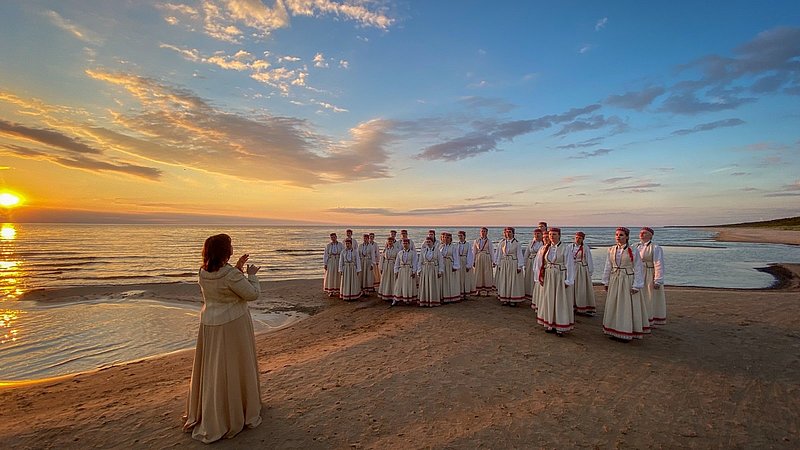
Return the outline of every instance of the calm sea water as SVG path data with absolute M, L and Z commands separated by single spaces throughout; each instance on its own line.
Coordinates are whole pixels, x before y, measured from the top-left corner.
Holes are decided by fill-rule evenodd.
M 262 266 L 261 280 L 322 278 L 322 252 L 331 231 L 336 231 L 343 241 L 345 228 L 353 228 L 355 237 L 373 231 L 382 246 L 390 227 L 294 227 L 138 225 L 5 224 L 0 235 L 0 381 L 49 377 L 86 370 L 192 346 L 196 337 L 199 305 L 178 305 L 149 301 L 102 300 L 78 303 L 42 304 L 18 298 L 31 289 L 94 285 L 116 285 L 173 282 L 195 282 L 203 241 L 210 235 L 223 232 L 232 235 L 235 255 L 250 253 L 252 263 Z M 743 288 L 764 288 L 773 284 L 773 277 L 755 269 L 776 262 L 800 263 L 800 247 L 784 245 L 716 242 L 713 232 L 704 229 L 656 228 L 655 241 L 664 247 L 667 285 Z M 606 248 L 613 243 L 614 227 L 583 227 L 595 261 L 594 279 L 599 282 L 602 273 Z M 411 238 L 420 244 L 430 227 L 407 227 Z M 479 227 L 437 228 L 437 232 L 465 230 L 470 241 L 478 236 Z M 525 245 L 530 241 L 533 227 L 517 229 L 517 236 Z M 490 228 L 489 237 L 496 242 L 502 237 L 502 228 Z M 561 227 L 566 241 L 570 240 L 577 228 Z
M 345 227 L 272 227 L 234 226 L 228 227 L 153 225 L 16 224 L 3 226 L 15 232 L 3 231 L 0 243 L 0 301 L 14 299 L 28 290 L 43 287 L 195 281 L 204 239 L 212 234 L 226 232 L 232 236 L 235 254 L 250 253 L 251 262 L 262 266 L 261 279 L 276 280 L 322 277 L 322 254 L 330 232 L 335 230 L 343 241 Z M 654 241 L 662 245 L 665 251 L 666 283 L 672 285 L 741 288 L 768 288 L 774 281 L 772 277 L 754 269 L 776 262 L 800 263 L 800 247 L 784 245 L 716 242 L 713 232 L 704 229 L 665 228 L 656 230 Z M 599 281 L 604 262 L 605 248 L 613 244 L 614 228 L 583 227 L 595 261 L 595 280 Z M 390 228 L 352 226 L 355 237 L 367 232 L 375 232 L 379 243 L 383 245 Z M 422 241 L 429 227 L 408 227 L 410 237 L 418 243 Z M 478 227 L 436 229 L 436 232 L 465 230 L 470 241 L 478 236 Z M 529 242 L 533 228 L 518 228 L 516 237 L 524 243 Z M 496 242 L 502 237 L 502 228 L 491 228 L 488 236 Z M 563 237 L 571 239 L 577 228 L 562 227 Z

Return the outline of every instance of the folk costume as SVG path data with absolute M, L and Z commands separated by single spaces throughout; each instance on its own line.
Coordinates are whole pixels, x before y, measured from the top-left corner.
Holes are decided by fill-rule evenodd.
M 497 267 L 497 272 L 495 281 L 498 299 L 504 304 L 514 305 L 525 300 L 524 273 L 524 261 L 523 248 L 514 236 L 514 229 L 511 227 L 506 227 L 506 237 L 498 243 L 494 261 Z
M 361 261 L 357 251 L 350 248 L 345 248 L 340 255 L 339 262 L 339 270 L 341 277 L 340 298 L 349 301 L 356 300 L 362 296 L 361 274 L 362 270 Z
M 493 244 L 488 236 L 476 239 L 473 243 L 473 252 L 475 259 L 474 267 L 475 285 L 476 294 L 479 296 L 488 296 L 493 294 L 495 290 L 495 284 L 493 270 L 493 263 L 494 253 Z
M 460 230 L 459 235 L 460 239 L 458 243 L 454 244 L 459 261 L 458 277 L 459 281 L 460 291 L 462 299 L 466 299 L 467 296 L 476 294 L 474 270 L 470 270 L 474 267 L 474 257 L 473 248 L 471 244 L 462 239 L 465 237 L 466 233 Z
M 462 300 L 461 289 L 461 284 L 459 278 L 460 261 L 457 251 L 457 247 L 452 244 L 451 235 L 448 234 L 445 241 L 441 244 L 439 248 L 443 263 L 442 278 L 440 279 L 442 292 L 442 303 L 450 303 Z
M 554 331 L 559 334 L 572 330 L 575 326 L 572 291 L 575 278 L 575 266 L 572 253 L 568 250 L 568 246 L 560 242 L 552 242 L 544 246 L 540 251 L 533 270 L 538 273 L 538 282 L 543 286 L 537 311 L 537 322 L 544 327 L 546 331 Z M 550 232 L 556 232 L 560 234 L 560 229 L 551 227 Z
M 441 305 L 441 277 L 443 273 L 444 262 L 439 249 L 427 243 L 420 248 L 418 271 L 419 283 L 418 300 L 420 306 L 437 306 Z
M 343 244 L 337 241 L 328 243 L 325 248 L 323 257 L 324 269 L 323 291 L 330 297 L 339 297 L 341 280 L 338 268 L 339 264 L 339 256 L 344 248 Z
M 632 249 L 627 243 L 619 243 L 609 248 L 603 276 L 603 283 L 607 288 L 607 298 L 604 311 L 603 326 L 604 333 L 620 340 L 642 339 L 644 335 L 650 333 L 650 327 L 647 309 L 640 291 L 644 286 L 643 266 L 639 252 Z M 621 227 L 617 229 L 628 235 L 628 229 Z
M 399 249 L 397 245 L 393 243 L 392 245 L 387 244 L 384 248 L 380 256 L 380 270 L 382 275 L 380 279 L 380 283 L 377 291 L 379 298 L 388 301 L 393 301 L 396 276 L 395 278 L 394 269 L 397 255 Z
M 572 289 L 574 309 L 576 313 L 592 316 L 596 313 L 596 304 L 592 282 L 593 266 L 592 256 L 589 246 L 584 243 L 579 244 L 575 243 L 571 243 L 567 245 L 567 250 L 572 253 L 575 264 L 575 282 Z M 582 232 L 577 232 L 577 236 L 586 237 Z
M 362 242 L 358 248 L 358 254 L 361 261 L 361 267 L 362 269 L 360 274 L 361 280 L 361 288 L 364 295 L 369 295 L 375 291 L 374 286 L 374 276 L 373 265 L 378 262 L 374 259 L 374 246 L 368 242 Z
M 659 326 L 666 325 L 667 319 L 665 291 L 663 286 L 664 282 L 664 264 L 662 247 L 649 240 L 645 242 L 638 243 L 637 248 L 643 263 L 644 277 L 644 287 L 641 292 L 648 310 L 649 317 L 653 326 Z M 648 232 L 652 238 L 654 232 L 651 227 L 646 227 L 641 231 Z M 659 286 L 658 290 L 655 286 Z
M 393 271 L 395 277 L 393 299 L 393 305 L 400 302 L 408 304 L 416 303 L 418 299 L 417 285 L 415 275 L 419 270 L 419 264 L 416 251 L 409 248 L 398 251 L 395 261 Z M 384 277 L 388 276 L 385 273 Z
M 543 242 L 534 238 L 524 250 L 524 257 L 525 265 L 524 276 L 525 298 L 531 301 L 531 307 L 535 310 L 538 298 L 534 298 L 534 293 L 538 294 L 537 281 L 538 275 L 534 269 L 535 262 L 538 252 L 543 246 Z M 538 229 L 534 231 L 534 236 L 538 235 L 542 236 Z

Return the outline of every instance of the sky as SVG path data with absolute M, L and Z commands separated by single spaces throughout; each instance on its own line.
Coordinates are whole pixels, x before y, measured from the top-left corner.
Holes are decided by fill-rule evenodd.
M 704 225 L 800 216 L 800 1 L 691 1 L 404 1 L 358 0 L 30 1 L 0 3 L 0 188 L 23 197 L 20 207 L 0 211 L 0 221 L 135 223 L 141 222 L 408 225 L 534 225 L 541 220 L 564 226 Z

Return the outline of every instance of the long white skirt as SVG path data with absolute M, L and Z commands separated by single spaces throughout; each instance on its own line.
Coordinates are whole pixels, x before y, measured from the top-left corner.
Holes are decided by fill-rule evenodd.
M 500 261 L 498 267 L 496 281 L 498 299 L 502 302 L 518 303 L 525 300 L 524 273 L 518 271 L 518 266 L 516 258 L 504 257 Z
M 476 257 L 475 266 L 475 288 L 478 296 L 488 296 L 493 294 L 495 290 L 495 284 L 493 272 L 493 265 L 491 256 L 487 253 L 479 252 Z
M 607 298 L 604 311 L 603 326 L 604 333 L 622 339 L 642 339 L 644 335 L 650 333 L 648 314 L 640 291 L 634 295 L 630 292 L 633 282 L 633 274 L 628 275 L 624 269 L 612 271 L 609 281 Z
M 645 266 L 644 271 L 645 284 L 644 288 L 640 291 L 644 299 L 648 312 L 648 316 L 652 325 L 657 326 L 666 325 L 667 321 L 666 300 L 665 289 L 663 286 L 659 289 L 654 289 L 654 268 Z
M 339 296 L 341 281 L 341 276 L 338 270 L 339 255 L 334 256 L 329 256 L 327 263 L 327 267 L 325 270 L 323 285 L 324 292 L 330 296 Z
M 416 277 L 411 277 L 414 272 L 410 265 L 404 266 L 401 265 L 394 284 L 394 289 L 393 300 L 409 304 L 418 302 L 417 283 Z M 385 273 L 384 278 L 387 276 Z
M 362 296 L 361 279 L 360 274 L 356 270 L 356 264 L 352 262 L 350 263 L 345 263 L 343 269 L 341 276 L 341 284 L 339 298 L 346 300 L 356 300 Z
M 377 291 L 379 298 L 390 301 L 394 299 L 395 276 L 393 272 L 395 259 L 385 259 L 382 268 L 382 275 L 380 279 L 380 283 Z
M 451 303 L 461 300 L 461 289 L 460 282 L 458 278 L 458 272 L 453 270 L 453 261 L 448 258 L 444 258 L 444 269 L 443 274 L 440 280 L 440 283 L 442 291 L 442 303 Z
M 467 261 L 466 256 L 460 256 L 459 281 L 461 294 L 464 298 L 469 295 L 474 295 L 477 293 L 475 285 L 475 270 L 473 269 L 466 271 L 466 264 Z
M 533 301 L 533 294 L 535 289 L 534 285 L 537 284 L 538 274 L 533 273 L 534 258 L 527 258 L 525 262 L 524 273 L 524 279 L 525 299 Z
M 437 306 L 441 305 L 441 293 L 440 278 L 438 278 L 438 265 L 430 263 L 422 263 L 422 269 L 419 274 L 419 285 L 418 300 L 420 306 Z
M 572 286 L 566 287 L 564 283 L 566 274 L 567 273 L 556 266 L 545 267 L 544 282 L 539 300 L 537 312 L 537 322 L 547 329 L 554 329 L 560 332 L 571 331 L 574 327 L 574 313 L 572 297 Z
M 374 273 L 372 263 L 370 257 L 362 257 L 361 264 L 362 270 L 360 274 L 361 280 L 361 288 L 364 295 L 368 295 L 375 291 L 374 284 Z
M 596 304 L 592 282 L 587 266 L 582 263 L 576 263 L 575 282 L 573 286 L 574 306 L 576 312 L 580 313 L 593 315 L 596 311 Z

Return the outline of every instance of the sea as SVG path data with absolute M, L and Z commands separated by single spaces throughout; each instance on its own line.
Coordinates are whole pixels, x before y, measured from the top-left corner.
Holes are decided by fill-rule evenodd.
M 410 238 L 420 245 L 429 230 L 456 232 L 464 229 L 470 241 L 478 237 L 479 227 L 426 227 L 322 226 L 252 226 L 60 224 L 7 224 L 0 229 L 0 383 L 43 378 L 83 371 L 194 346 L 198 325 L 199 305 L 167 303 L 152 299 L 116 299 L 46 304 L 21 299 L 27 291 L 77 286 L 130 285 L 148 283 L 196 283 L 203 242 L 210 235 L 227 232 L 232 238 L 235 258 L 244 253 L 250 254 L 250 263 L 261 266 L 260 279 L 268 281 L 308 279 L 320 285 L 323 272 L 323 251 L 331 232 L 336 232 L 342 242 L 348 227 L 360 243 L 363 233 L 375 233 L 377 242 L 383 247 L 390 230 L 408 229 Z M 704 228 L 656 227 L 654 241 L 664 248 L 666 285 L 754 289 L 771 287 L 775 282 L 774 276 L 759 270 L 773 263 L 800 263 L 800 247 L 780 244 L 718 242 L 714 231 Z M 563 240 L 570 242 L 576 231 L 583 231 L 593 256 L 595 282 L 600 282 L 605 262 L 605 249 L 614 242 L 614 227 L 561 227 Z M 525 246 L 530 242 L 533 227 L 518 227 L 516 236 Z M 502 238 L 503 227 L 489 227 L 489 236 L 495 243 Z M 632 242 L 636 241 L 639 228 L 632 227 Z

